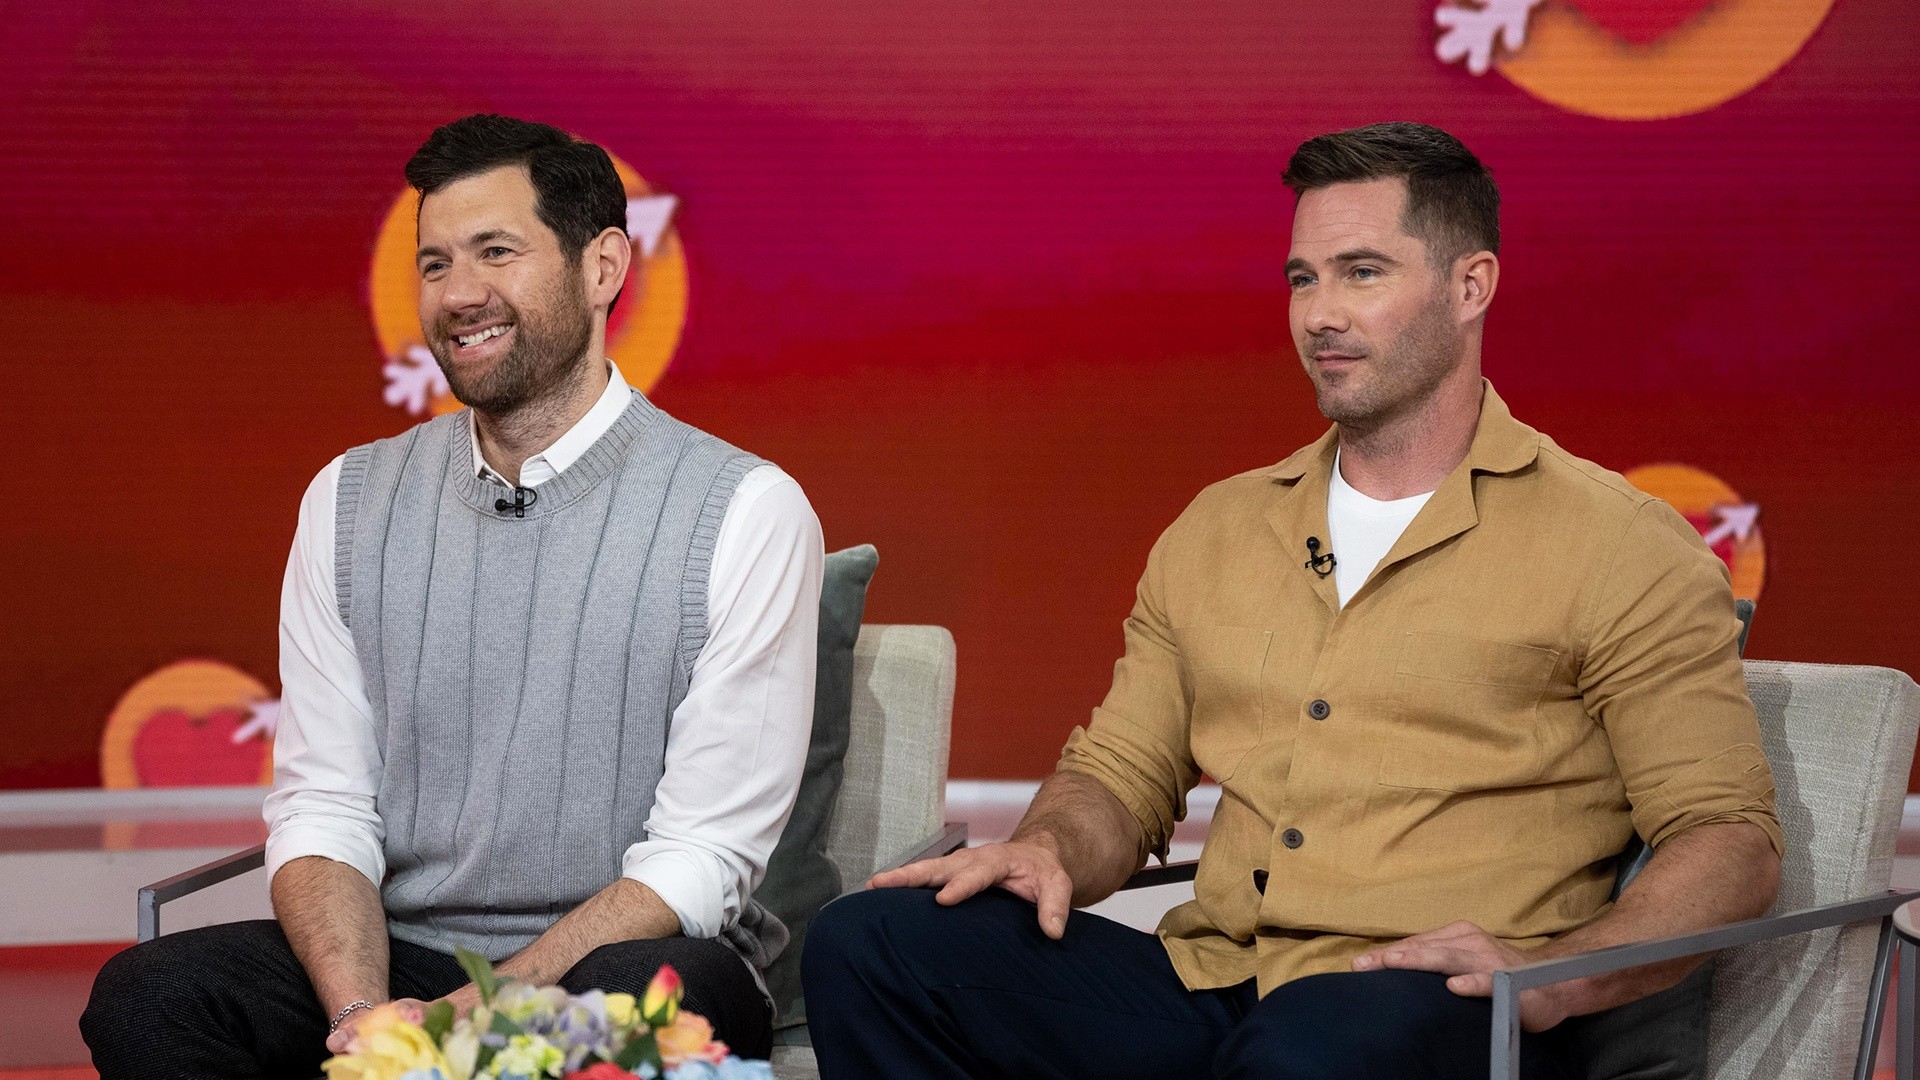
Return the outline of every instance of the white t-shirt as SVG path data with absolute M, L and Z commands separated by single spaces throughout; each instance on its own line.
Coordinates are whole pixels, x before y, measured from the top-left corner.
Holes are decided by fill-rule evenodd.
M 1343 607 L 1362 586 L 1430 497 L 1432 492 L 1390 501 L 1376 500 L 1358 491 L 1343 479 L 1337 450 L 1328 494 L 1329 550 L 1335 555 L 1335 575 L 1339 602 Z

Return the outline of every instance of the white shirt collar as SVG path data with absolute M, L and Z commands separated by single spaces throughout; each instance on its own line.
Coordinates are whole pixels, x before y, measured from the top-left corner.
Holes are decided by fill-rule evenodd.
M 609 374 L 608 383 L 602 394 L 586 414 L 542 452 L 521 463 L 520 486 L 534 488 L 564 472 L 610 429 L 627 408 L 633 391 L 615 364 L 610 359 L 607 363 Z M 513 486 L 486 463 L 479 445 L 476 426 L 469 424 L 473 465 L 477 475 L 509 487 Z

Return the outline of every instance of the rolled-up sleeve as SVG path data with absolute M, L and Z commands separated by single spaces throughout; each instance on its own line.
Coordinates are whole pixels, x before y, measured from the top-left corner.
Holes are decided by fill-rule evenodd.
M 1626 530 L 1594 590 L 1579 688 L 1588 711 L 1605 729 L 1625 785 L 1636 831 L 1654 848 L 1686 830 L 1709 824 L 1746 822 L 1763 829 L 1777 852 L 1784 852 L 1784 841 L 1775 810 L 1773 781 L 1735 643 L 1740 630 L 1724 564 L 1705 547 L 1696 531 L 1670 506 L 1656 500 L 1643 505 Z
M 773 466 L 760 466 L 746 476 L 729 504 L 716 545 L 709 586 L 709 635 L 695 662 L 687 693 L 675 712 L 668 736 L 664 771 L 646 827 L 647 839 L 627 849 L 622 875 L 648 885 L 675 914 L 686 937 L 712 938 L 736 918 L 761 879 L 796 800 L 811 734 L 819 608 L 824 556 L 820 524 L 798 483 Z
M 274 786 L 263 807 L 269 830 L 265 857 L 270 880 L 285 863 L 306 856 L 320 856 L 355 867 L 377 887 L 385 879 L 384 830 L 374 804 L 382 775 L 382 759 L 352 635 L 338 609 L 334 574 L 335 500 L 342 459 L 337 458 L 315 477 L 304 495 L 282 589 L 279 632 L 282 696 L 274 749 Z
M 1165 858 L 1175 824 L 1185 816 L 1185 795 L 1199 779 L 1188 738 L 1190 707 L 1180 654 L 1172 634 L 1165 607 L 1165 568 L 1172 529 L 1156 543 L 1137 589 L 1136 602 L 1124 625 L 1124 653 L 1117 662 L 1110 690 L 1086 727 L 1074 729 L 1067 742 L 1058 768 L 1090 776 L 1110 791 L 1141 825 L 1142 844 L 1136 860 L 1143 863 L 1149 853 Z

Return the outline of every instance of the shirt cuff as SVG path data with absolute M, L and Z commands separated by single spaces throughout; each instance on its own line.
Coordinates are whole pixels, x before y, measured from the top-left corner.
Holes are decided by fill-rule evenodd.
M 1143 776 L 1134 763 L 1158 757 L 1144 740 L 1116 746 L 1110 743 L 1124 726 L 1105 716 L 1103 729 L 1076 728 L 1071 732 L 1057 768 L 1085 775 L 1102 784 L 1126 809 L 1140 826 L 1141 846 L 1135 857 L 1141 865 L 1150 854 L 1165 862 L 1174 825 L 1185 816 L 1184 795 L 1175 784 L 1170 791 L 1162 789 L 1154 781 Z
M 269 883 L 285 863 L 307 856 L 319 856 L 350 866 L 362 873 L 378 889 L 386 876 L 384 854 L 378 841 L 331 824 L 310 821 L 278 824 L 271 830 L 265 846 L 265 861 Z
M 1635 828 L 1655 850 L 1676 834 L 1704 825 L 1740 822 L 1752 823 L 1764 831 L 1778 856 L 1785 853 L 1784 837 L 1778 821 L 1772 776 L 1760 746 L 1739 743 L 1686 768 L 1650 792 L 1628 792 Z
M 622 875 L 650 887 L 677 917 L 684 937 L 706 939 L 717 937 L 728 922 L 739 913 L 729 904 L 726 884 L 729 871 L 718 857 L 707 851 L 670 841 L 650 840 L 630 846 L 623 859 Z

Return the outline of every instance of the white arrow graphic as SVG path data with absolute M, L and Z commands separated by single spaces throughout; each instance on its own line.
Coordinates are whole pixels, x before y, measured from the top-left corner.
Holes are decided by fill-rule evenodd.
M 663 240 L 679 204 L 678 197 L 667 194 L 642 197 L 628 200 L 627 207 L 628 233 L 641 244 L 642 255 L 650 257 L 655 254 Z
M 231 736 L 232 743 L 237 745 L 257 736 L 261 736 L 267 741 L 271 741 L 277 731 L 281 708 L 281 703 L 277 700 L 254 702 L 250 707 L 250 716 L 247 722 L 237 728 Z
M 1469 71 L 1476 76 L 1485 74 L 1491 65 L 1496 49 L 1503 47 L 1508 53 L 1517 52 L 1525 43 L 1531 13 L 1545 0 L 1479 0 L 1478 7 L 1447 3 L 1435 10 L 1434 19 L 1441 32 L 1435 44 L 1436 56 L 1443 63 L 1449 64 L 1465 60 Z
M 410 347 L 401 358 L 391 359 L 381 370 L 387 381 L 382 397 L 388 404 L 406 409 L 412 415 L 422 415 L 428 411 L 434 398 L 449 392 L 448 384 L 432 353 L 423 346 L 417 344 Z
M 1718 520 L 1716 525 L 1702 536 L 1707 545 L 1711 546 L 1731 536 L 1737 541 L 1745 541 L 1755 526 L 1760 507 L 1756 504 L 1739 504 L 1735 505 L 1714 507 L 1714 512 Z

